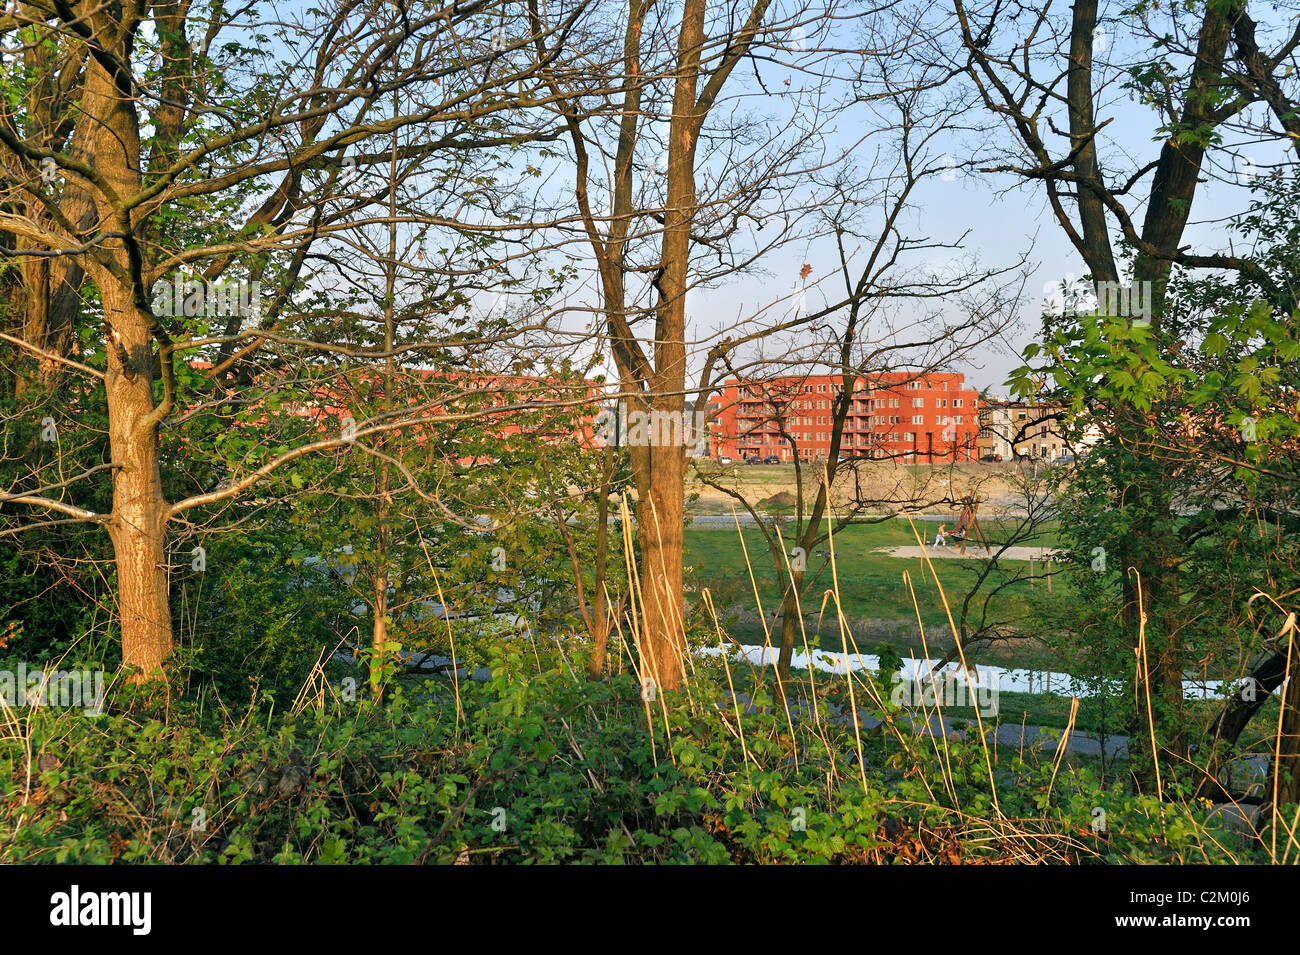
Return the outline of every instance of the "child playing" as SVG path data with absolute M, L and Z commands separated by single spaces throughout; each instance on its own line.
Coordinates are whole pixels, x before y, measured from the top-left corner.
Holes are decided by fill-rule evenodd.
M 946 547 L 946 522 L 940 524 L 936 534 L 934 542 L 932 546 L 936 548 L 941 547 Z

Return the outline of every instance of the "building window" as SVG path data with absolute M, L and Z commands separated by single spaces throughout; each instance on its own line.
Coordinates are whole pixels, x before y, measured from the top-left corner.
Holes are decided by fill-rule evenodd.
M 912 407 L 917 408 L 924 408 L 924 398 L 917 397 L 912 399 Z
M 924 425 L 925 420 L 923 415 L 913 415 L 912 418 L 911 423 L 915 425 Z

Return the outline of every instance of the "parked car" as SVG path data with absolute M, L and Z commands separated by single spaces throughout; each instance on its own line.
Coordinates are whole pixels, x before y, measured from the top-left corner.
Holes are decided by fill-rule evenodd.
M 748 465 L 758 465 L 762 463 L 762 459 L 757 456 L 750 456 L 745 458 L 745 463 Z
M 775 464 L 779 464 L 780 462 L 779 458 L 774 455 L 768 455 L 763 459 L 763 463 L 770 465 Z
M 991 462 L 998 463 L 1002 462 L 1003 458 L 1000 454 L 986 454 L 979 459 L 984 462 Z
M 1069 465 L 1076 463 L 1076 456 L 1073 454 L 1063 454 L 1056 459 L 1056 463 Z
M 718 463 L 721 465 L 728 465 L 733 463 L 733 459 L 729 456 L 720 456 L 718 459 Z

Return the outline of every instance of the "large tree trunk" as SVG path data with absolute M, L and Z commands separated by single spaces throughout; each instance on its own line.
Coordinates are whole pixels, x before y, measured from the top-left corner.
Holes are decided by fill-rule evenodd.
M 136 288 L 143 265 L 138 247 L 116 237 L 104 243 L 101 257 L 91 258 L 88 270 L 101 292 L 108 351 L 106 382 L 111 459 L 114 466 L 112 511 L 108 528 L 116 555 L 123 662 L 137 670 L 134 680 L 163 676 L 162 668 L 173 647 L 164 533 L 169 514 L 160 478 L 158 426 L 154 396 L 154 320 L 145 303 L 145 290 Z M 124 73 L 111 77 L 102 61 L 92 57 L 86 65 L 87 77 L 81 106 L 86 122 L 94 127 L 92 154 L 107 188 L 95 197 L 101 229 L 131 235 L 130 214 L 119 207 L 140 191 L 140 139 L 130 77 Z M 96 40 L 123 62 L 129 62 L 130 26 L 122 24 L 116 37 L 107 30 Z
M 161 484 L 157 428 L 151 418 L 154 408 L 149 316 L 141 315 L 124 291 L 104 275 L 95 277 L 100 281 L 110 339 L 110 355 L 106 380 L 111 458 L 114 465 L 113 502 L 109 532 L 114 547 L 118 580 L 123 662 L 138 669 L 137 679 L 158 675 L 173 646 L 165 547 L 167 508 Z
M 1179 575 L 1177 561 L 1158 553 L 1136 563 L 1142 573 L 1143 605 L 1156 623 L 1148 642 L 1149 682 L 1152 706 L 1164 727 L 1156 726 L 1161 738 L 1162 763 L 1178 774 L 1187 768 L 1188 747 L 1182 683 L 1184 655 L 1175 638 Z M 1170 137 L 1162 147 L 1142 228 L 1142 238 L 1157 249 L 1173 251 L 1182 242 L 1205 155 L 1205 147 L 1194 137 Z M 1220 79 L 1232 20 L 1240 6 L 1235 0 L 1207 10 L 1198 39 L 1197 58 L 1183 120 L 1190 127 L 1207 122 L 1213 90 Z M 1149 539 L 1144 546 L 1154 547 L 1156 535 L 1142 526 L 1146 520 L 1157 526 L 1167 520 L 1172 504 L 1159 454 L 1139 450 L 1138 479 L 1123 490 L 1123 500 L 1145 500 L 1143 520 L 1130 529 L 1135 536 Z M 1151 287 L 1143 294 L 1151 308 L 1152 333 L 1159 336 L 1171 265 L 1170 259 L 1141 253 L 1135 260 L 1133 278 L 1138 289 L 1148 281 Z M 1129 427 L 1133 448 L 1144 448 L 1145 416 L 1130 408 L 1123 420 Z M 1125 596 L 1130 616 L 1135 613 L 1136 583 L 1126 579 Z M 1151 789 L 1153 780 L 1149 773 L 1139 773 L 1139 782 Z M 1139 706 L 1147 688 L 1139 680 Z
M 649 469 L 647 485 L 638 500 L 638 533 L 641 555 L 641 576 L 643 611 L 642 645 L 643 665 L 658 688 L 668 690 L 680 689 L 683 676 L 683 656 L 685 645 L 683 604 L 684 449 L 680 447 L 652 447 L 648 449 Z
M 685 333 L 686 296 L 689 278 L 691 231 L 696 209 L 695 156 L 700 125 L 696 102 L 701 53 L 704 40 L 705 0 L 685 0 L 677 52 L 678 69 L 669 132 L 666 203 L 662 241 L 652 384 L 649 402 L 652 411 L 666 416 L 679 427 L 684 425 L 686 366 Z M 678 689 L 682 681 L 685 642 L 683 608 L 683 544 L 685 449 L 679 441 L 658 443 L 658 425 L 651 423 L 652 439 L 638 486 L 638 528 L 641 547 L 645 645 L 651 674 L 661 689 Z
M 1154 729 L 1162 782 L 1166 788 L 1173 777 L 1183 774 L 1189 766 L 1183 682 L 1185 652 L 1177 643 L 1180 584 L 1177 561 L 1170 552 L 1170 542 L 1162 538 L 1172 505 L 1159 459 L 1144 456 L 1137 459 L 1134 472 L 1122 483 L 1121 500 L 1143 500 L 1142 508 L 1134 516 L 1124 561 L 1124 620 L 1136 653 L 1141 635 L 1145 644 L 1145 659 L 1137 659 L 1132 697 L 1135 704 L 1130 719 L 1132 768 L 1135 781 L 1142 791 L 1157 792 L 1157 781 L 1150 740 Z M 1133 435 L 1143 433 L 1138 413 L 1127 408 L 1123 421 Z

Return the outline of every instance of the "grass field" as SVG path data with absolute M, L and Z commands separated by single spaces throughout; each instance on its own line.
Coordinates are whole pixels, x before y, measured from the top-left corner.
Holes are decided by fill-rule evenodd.
M 909 571 L 931 651 L 952 646 L 942 599 L 927 563 L 919 558 L 896 558 L 888 555 L 888 548 L 918 543 L 906 519 L 893 519 L 876 524 L 854 523 L 835 535 L 835 571 L 842 608 L 860 650 L 882 642 L 913 649 L 919 648 L 916 611 L 903 574 Z M 744 546 L 735 525 L 696 525 L 686 528 L 685 542 L 688 579 L 697 589 L 708 586 L 718 607 L 740 614 L 731 631 L 739 640 L 762 639 L 763 631 L 756 608 L 753 583 L 757 584 L 759 603 L 769 620 L 779 597 L 779 587 L 767 546 L 758 527 L 742 525 Z M 819 632 L 817 615 L 825 591 L 834 589 L 827 545 L 823 544 L 806 557 L 809 577 L 813 582 L 805 601 L 805 624 L 810 637 Z M 934 568 L 956 618 L 959 604 L 974 581 L 980 560 L 934 559 Z M 1022 614 L 1028 601 L 1046 586 L 1040 580 L 1035 590 L 1026 581 L 1009 586 L 1000 597 L 1008 613 Z M 822 650 L 836 651 L 842 648 L 831 603 L 820 629 Z M 996 521 L 980 523 L 992 544 L 1007 539 L 1008 526 Z M 915 521 L 916 534 L 933 533 L 933 522 Z M 1057 542 L 1050 529 L 1034 545 L 1051 546 Z M 1065 585 L 1060 577 L 1052 583 L 1054 591 Z M 1028 566 L 1026 562 L 1008 562 L 1009 567 Z

